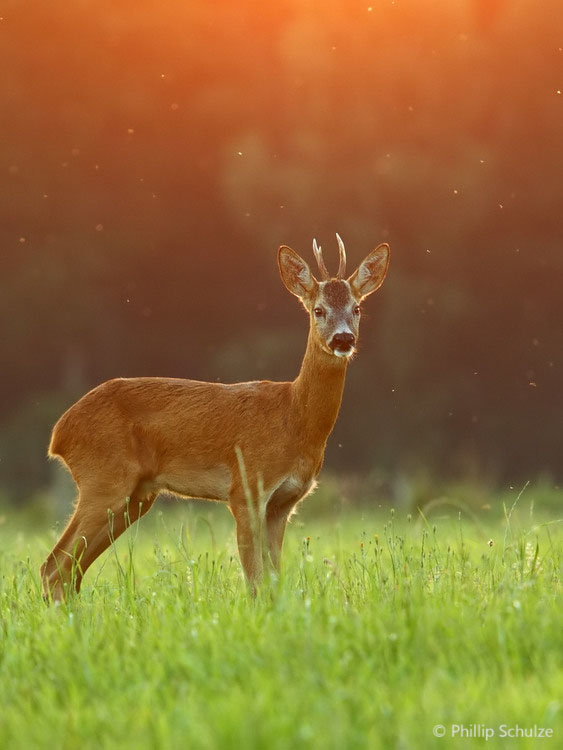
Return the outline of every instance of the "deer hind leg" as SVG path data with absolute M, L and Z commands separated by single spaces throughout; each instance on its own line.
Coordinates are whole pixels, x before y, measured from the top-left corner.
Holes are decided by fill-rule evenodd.
M 79 524 L 78 503 L 75 510 L 60 538 L 59 539 L 43 564 L 40 571 L 43 582 L 44 595 L 46 598 L 51 590 L 55 599 L 61 599 L 58 590 L 55 594 L 54 586 L 58 575 L 61 580 L 61 587 L 63 582 L 71 579 L 73 574 L 72 569 L 74 564 L 71 560 L 73 553 L 73 546 L 77 537 L 77 532 Z
M 77 592 L 86 571 L 97 558 L 125 531 L 150 510 L 156 498 L 156 493 L 140 498 L 135 494 L 127 500 L 122 502 L 120 506 L 115 510 L 108 507 L 104 519 L 98 521 L 98 531 L 90 538 L 81 555 L 79 562 L 79 569 L 77 577 Z
M 146 513 L 152 506 L 156 497 L 156 493 L 145 496 L 139 491 L 131 493 L 130 499 L 126 501 L 127 491 L 124 487 L 109 493 L 82 488 L 74 513 L 61 537 L 47 558 L 41 569 L 45 597 L 52 596 L 54 600 L 62 600 L 70 590 L 79 591 L 82 579 L 86 571 L 98 556 L 133 523 Z

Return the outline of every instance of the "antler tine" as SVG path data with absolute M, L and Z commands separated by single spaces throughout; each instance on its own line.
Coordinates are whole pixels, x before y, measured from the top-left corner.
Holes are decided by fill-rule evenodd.
M 344 244 L 339 234 L 337 232 L 336 234 L 339 250 L 339 256 L 340 260 L 339 265 L 337 276 L 340 279 L 344 277 L 346 269 L 346 254 Z
M 329 280 L 330 276 L 323 259 L 321 247 L 317 243 L 316 238 L 313 241 L 313 251 L 322 276 L 324 280 Z

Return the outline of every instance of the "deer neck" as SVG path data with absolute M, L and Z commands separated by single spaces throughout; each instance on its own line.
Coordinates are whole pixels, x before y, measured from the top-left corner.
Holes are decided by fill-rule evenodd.
M 297 421 L 303 428 L 306 440 L 311 444 L 324 444 L 334 426 L 341 403 L 347 368 L 347 360 L 326 353 L 314 339 L 310 331 L 306 351 L 299 374 L 292 384 L 292 405 L 295 410 Z

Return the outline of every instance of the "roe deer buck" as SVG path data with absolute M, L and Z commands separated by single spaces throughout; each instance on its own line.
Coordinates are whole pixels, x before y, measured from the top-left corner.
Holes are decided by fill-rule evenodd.
M 312 245 L 322 280 L 315 279 L 305 261 L 289 247 L 281 246 L 277 254 L 281 277 L 288 290 L 298 297 L 309 314 L 310 326 L 305 354 L 299 374 L 293 382 L 266 381 L 225 384 L 153 377 L 108 380 L 92 390 L 65 412 L 54 427 L 48 454 L 59 457 L 70 471 L 80 491 L 73 516 L 41 568 L 45 596 L 60 600 L 70 588 L 78 591 L 86 569 L 127 527 L 150 509 L 160 491 L 170 491 L 181 496 L 227 502 L 236 522 L 237 541 L 243 570 L 252 588 L 259 582 L 268 554 L 275 569 L 279 569 L 285 525 L 296 504 L 314 489 L 323 460 L 326 442 L 338 415 L 348 362 L 355 350 L 359 326 L 361 301 L 383 283 L 389 263 L 389 245 L 382 243 L 370 253 L 348 279 L 344 279 L 346 260 L 344 245 L 337 234 L 340 257 L 338 275 L 331 279 L 316 241 Z M 257 516 L 263 533 L 255 533 Z

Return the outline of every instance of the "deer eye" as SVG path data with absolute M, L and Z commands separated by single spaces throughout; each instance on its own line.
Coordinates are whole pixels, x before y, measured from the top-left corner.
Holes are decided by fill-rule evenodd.
M 354 315 L 359 315 L 361 311 L 360 306 L 355 306 L 353 310 Z
M 315 307 L 313 311 L 316 317 L 322 317 L 324 316 L 324 312 L 323 308 L 319 307 Z

